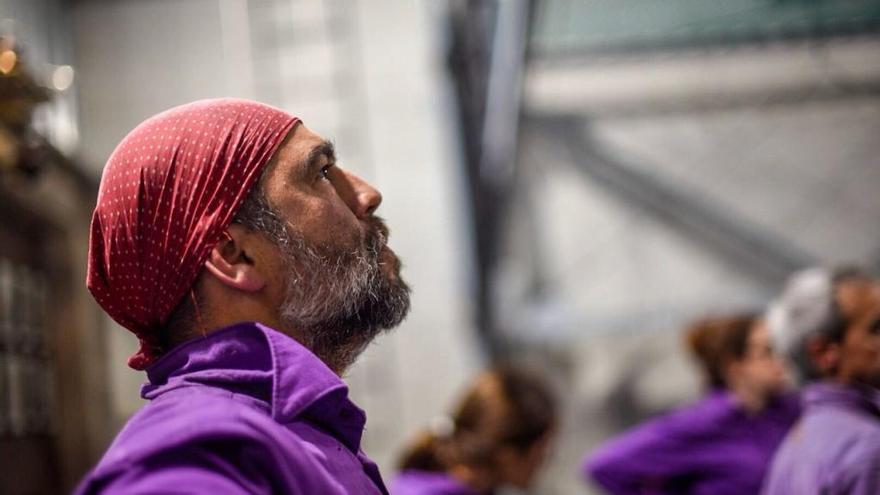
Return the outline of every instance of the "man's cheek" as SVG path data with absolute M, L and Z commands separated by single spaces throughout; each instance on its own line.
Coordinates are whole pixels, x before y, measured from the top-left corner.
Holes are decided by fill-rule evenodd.
M 355 247 L 363 243 L 366 236 L 366 232 L 356 220 L 352 222 L 345 218 L 338 218 L 334 223 L 332 230 L 335 238 L 339 243 L 348 247 Z

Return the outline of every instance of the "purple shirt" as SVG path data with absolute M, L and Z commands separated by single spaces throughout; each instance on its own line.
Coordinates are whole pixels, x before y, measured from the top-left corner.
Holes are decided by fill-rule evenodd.
M 407 470 L 400 473 L 394 480 L 391 485 L 391 491 L 392 495 L 479 495 L 476 491 L 443 472 L 436 472 L 417 470 Z
M 804 413 L 800 421 L 794 426 L 775 457 L 763 491 L 764 495 L 875 495 L 880 494 L 880 404 L 876 390 L 860 389 L 829 383 L 817 383 L 806 388 L 804 394 Z
M 313 354 L 291 338 L 258 323 L 240 323 L 177 347 L 147 369 L 149 382 L 142 387 L 142 397 L 151 401 L 130 419 L 97 466 L 78 487 L 77 494 L 106 493 L 135 494 L 155 493 L 266 494 L 387 494 L 377 467 L 359 449 L 366 416 L 348 399 L 346 384 Z
M 675 494 L 708 495 L 754 495 L 759 492 L 764 475 L 774 451 L 799 413 L 797 397 L 785 396 L 772 401 L 768 407 L 756 415 L 745 413 L 728 392 L 716 391 L 692 405 L 648 422 L 605 443 L 588 458 L 583 468 L 584 474 L 615 495 Z

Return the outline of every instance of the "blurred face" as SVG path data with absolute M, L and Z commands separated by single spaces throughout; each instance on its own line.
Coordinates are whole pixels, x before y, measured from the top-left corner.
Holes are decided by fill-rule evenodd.
M 771 397 L 783 391 L 789 383 L 789 376 L 784 361 L 777 355 L 772 346 L 768 329 L 765 323 L 759 319 L 750 331 L 744 356 L 731 367 L 731 372 L 736 373 L 740 382 L 753 391 L 755 395 L 765 398 Z
M 870 280 L 856 280 L 841 284 L 837 291 L 837 298 L 840 309 L 845 318 L 851 323 L 847 329 L 837 351 L 838 359 L 834 378 L 844 383 L 862 384 L 880 388 L 880 285 Z
M 343 372 L 380 331 L 399 325 L 409 309 L 409 289 L 400 277 L 400 261 L 387 244 L 388 229 L 374 213 L 382 199 L 378 191 L 361 178 L 337 165 L 332 145 L 300 124 L 281 146 L 263 186 L 266 198 L 283 226 L 274 240 L 274 258 L 278 261 L 272 274 L 282 328 L 310 349 L 336 372 Z
M 528 488 L 534 480 L 540 468 L 545 462 L 550 452 L 553 433 L 549 432 L 543 438 L 524 451 L 510 446 L 502 447 L 496 455 L 496 465 L 497 471 L 496 475 L 500 482 L 522 489 Z

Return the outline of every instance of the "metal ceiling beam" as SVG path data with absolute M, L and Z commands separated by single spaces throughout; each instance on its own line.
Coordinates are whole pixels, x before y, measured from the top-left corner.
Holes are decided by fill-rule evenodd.
M 591 138 L 587 121 L 577 116 L 532 118 L 528 121 L 551 139 L 557 139 L 570 151 L 573 165 L 591 181 L 603 187 L 632 207 L 661 223 L 667 225 L 689 240 L 699 243 L 738 269 L 751 274 L 764 283 L 774 286 L 782 284 L 793 271 L 818 263 L 816 258 L 785 238 L 738 215 L 694 191 L 684 189 L 657 175 L 644 172 L 603 150 L 601 145 Z
M 584 114 L 596 117 L 620 117 L 680 113 L 713 112 L 730 108 L 767 107 L 771 105 L 796 105 L 814 101 L 877 97 L 880 93 L 880 36 L 860 39 L 827 41 L 815 46 L 799 45 L 779 45 L 760 49 L 731 49 L 725 52 L 705 52 L 684 55 L 668 53 L 663 56 L 636 56 L 605 60 L 595 58 L 561 64 L 538 59 L 529 66 L 527 99 L 530 112 L 545 114 Z

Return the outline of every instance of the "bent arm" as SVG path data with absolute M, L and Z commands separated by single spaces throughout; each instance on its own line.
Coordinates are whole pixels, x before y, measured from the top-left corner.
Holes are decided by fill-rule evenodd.
M 624 433 L 608 441 L 586 458 L 582 468 L 583 475 L 593 480 L 614 495 L 670 494 L 679 492 L 686 477 L 694 472 L 699 462 L 698 435 L 681 427 L 681 417 L 668 417 L 655 420 Z

